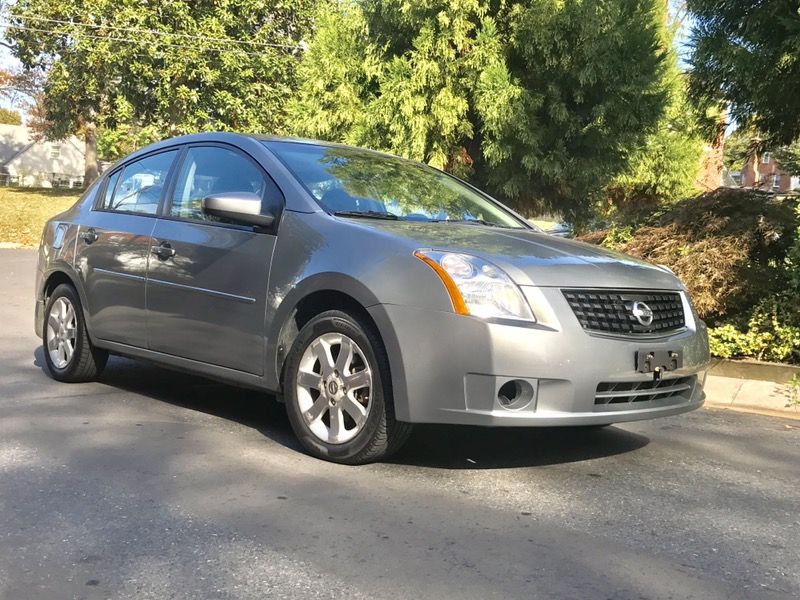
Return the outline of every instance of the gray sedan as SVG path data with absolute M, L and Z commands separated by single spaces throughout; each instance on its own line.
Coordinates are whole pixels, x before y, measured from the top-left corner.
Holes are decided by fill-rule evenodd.
M 37 273 L 36 328 L 44 343 L 47 372 L 58 381 L 75 382 L 97 378 L 111 354 L 140 358 L 207 377 L 276 393 L 284 400 L 293 429 L 309 453 L 330 460 L 354 465 L 384 458 L 404 444 L 413 422 L 500 426 L 596 426 L 681 413 L 701 406 L 703 377 L 709 358 L 706 330 L 681 282 L 667 269 L 589 245 L 545 235 L 509 209 L 468 184 L 425 165 L 362 149 L 310 141 L 215 133 L 174 138 L 140 150 L 111 167 L 72 208 L 49 221 L 44 230 Z

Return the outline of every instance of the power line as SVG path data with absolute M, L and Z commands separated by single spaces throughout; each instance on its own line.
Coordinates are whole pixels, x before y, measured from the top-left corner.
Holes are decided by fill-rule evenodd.
M 218 48 L 206 46 L 193 46 L 168 42 L 160 42 L 162 47 L 200 51 L 206 51 L 222 53 L 233 53 L 239 55 L 260 56 L 264 54 L 260 52 L 253 52 L 238 48 Z M 5 21 L 0 21 L 0 27 L 4 26 L 9 28 L 35 32 L 56 36 L 70 35 L 68 31 L 59 31 L 50 29 L 38 28 L 15 24 Z M 151 44 L 154 42 L 143 39 L 137 39 L 112 36 L 91 35 L 86 37 L 98 40 L 105 40 L 136 44 Z M 289 47 L 291 46 L 276 45 L 277 47 L 286 48 L 299 48 L 299 46 Z M 196 39 L 209 39 L 205 38 L 197 37 Z
M 92 29 L 104 29 L 123 32 L 178 37 L 191 40 L 198 40 L 228 44 L 286 48 L 295 49 L 301 48 L 299 44 L 284 44 L 237 39 L 236 38 L 207 36 L 178 32 L 171 32 L 145 28 L 113 26 L 111 25 L 54 19 L 35 15 L 26 15 L 22 20 L 31 20 Z M 18 25 L 6 21 L 6 26 L 37 31 L 53 31 L 32 28 L 27 25 Z

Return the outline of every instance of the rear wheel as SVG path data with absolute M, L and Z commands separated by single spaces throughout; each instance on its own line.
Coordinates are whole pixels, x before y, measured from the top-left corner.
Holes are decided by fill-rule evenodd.
M 410 424 L 395 421 L 388 362 L 381 340 L 368 324 L 343 311 L 328 311 L 315 317 L 301 329 L 287 359 L 284 381 L 284 390 L 289 418 L 295 434 L 308 451 L 319 458 L 347 464 L 360 464 L 381 460 L 397 450 L 406 440 L 411 430 Z
M 53 292 L 48 300 L 45 311 L 45 321 L 43 329 L 43 342 L 45 363 L 50 376 L 59 381 L 73 383 L 89 381 L 97 377 L 105 367 L 109 353 L 94 347 L 89 339 L 79 298 L 74 288 L 67 284 L 60 284 Z

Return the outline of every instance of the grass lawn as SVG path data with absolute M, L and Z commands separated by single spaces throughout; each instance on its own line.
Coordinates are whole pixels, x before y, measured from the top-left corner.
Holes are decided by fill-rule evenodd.
M 37 247 L 39 243 L 44 224 L 52 216 L 59 213 L 73 205 L 83 191 L 79 189 L 49 189 L 27 188 L 12 188 L 0 187 L 0 245 L 19 245 L 27 247 Z

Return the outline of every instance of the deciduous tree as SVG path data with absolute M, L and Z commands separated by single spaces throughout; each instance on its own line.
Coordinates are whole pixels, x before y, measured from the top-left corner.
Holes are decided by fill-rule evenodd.
M 5 108 L 0 108 L 0 124 L 22 125 L 22 118 L 19 112 Z
M 48 135 L 57 138 L 81 131 L 87 140 L 86 181 L 91 181 L 97 174 L 96 153 L 98 128 L 115 130 L 125 125 L 148 131 L 155 138 L 208 129 L 279 131 L 283 128 L 285 102 L 293 87 L 298 45 L 308 27 L 313 0 L 227 0 L 223 2 L 190 2 L 175 0 L 146 3 L 135 0 L 18 0 L 11 9 L 11 25 L 6 33 L 16 54 L 27 68 L 45 71 L 45 110 L 49 124 Z

